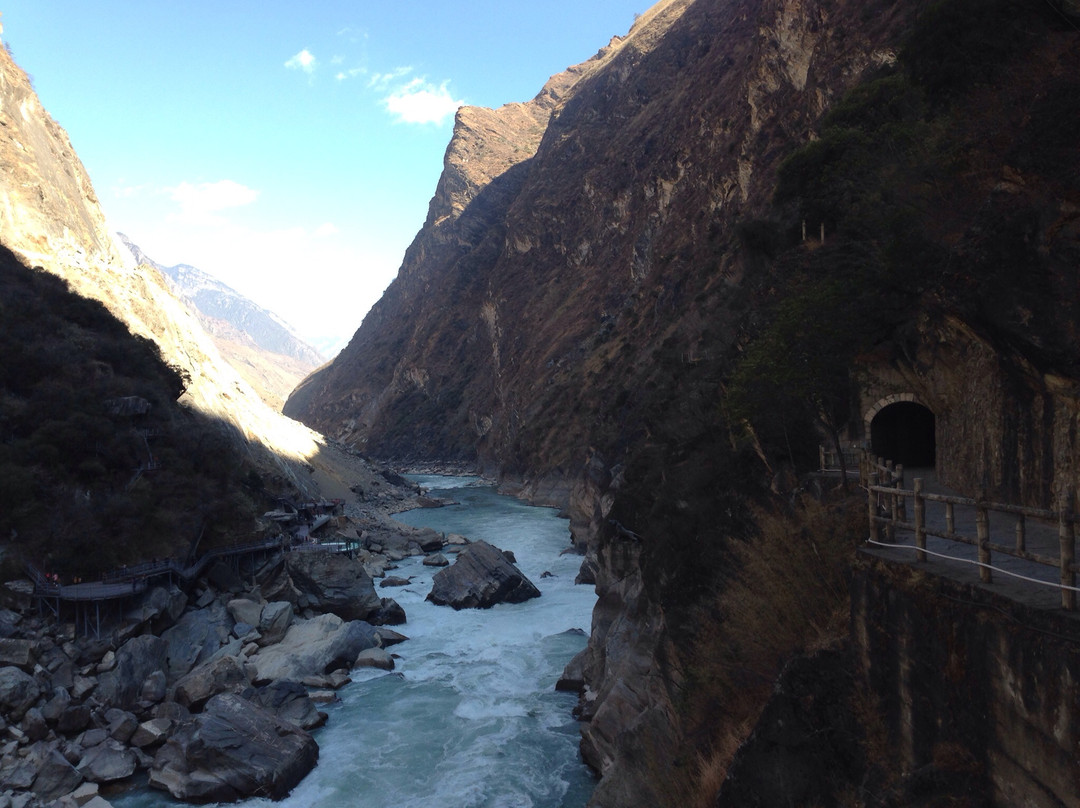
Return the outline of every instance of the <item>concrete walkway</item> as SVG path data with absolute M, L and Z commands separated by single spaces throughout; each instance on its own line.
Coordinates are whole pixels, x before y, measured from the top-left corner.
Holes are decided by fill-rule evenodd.
M 880 544 L 865 544 L 859 551 L 868 555 L 910 565 L 931 574 L 940 575 L 985 589 L 1033 607 L 1056 610 L 1080 620 L 1080 612 L 1065 612 L 1061 609 L 1060 572 L 1057 568 L 998 552 L 991 552 L 992 583 L 981 583 L 977 546 L 928 535 L 926 540 L 927 562 L 917 562 L 913 530 L 897 529 L 894 544 L 888 545 L 882 528 Z M 1057 523 L 1028 517 L 1025 521 L 1026 548 L 1028 552 L 1056 560 L 1061 556 Z M 990 543 L 1015 547 L 1017 517 L 1011 514 L 991 511 L 989 515 Z M 940 486 L 932 469 L 906 469 L 903 488 L 912 491 L 914 478 L 922 477 L 924 492 L 957 496 L 963 495 Z M 954 505 L 954 533 L 974 540 L 976 536 L 976 509 L 972 506 Z M 946 533 L 946 505 L 927 501 L 925 511 L 926 530 L 941 533 Z M 906 505 L 908 522 L 914 522 L 913 504 L 909 496 Z

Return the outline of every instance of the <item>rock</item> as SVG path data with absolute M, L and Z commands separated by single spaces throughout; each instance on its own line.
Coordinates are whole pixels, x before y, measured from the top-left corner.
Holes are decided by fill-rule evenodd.
M 138 720 L 134 714 L 117 708 L 107 710 L 105 716 L 108 723 L 106 728 L 111 738 L 123 743 L 128 743 L 139 726 Z
M 151 673 L 144 681 L 140 693 L 140 701 L 150 704 L 155 704 L 161 701 L 165 698 L 167 687 L 167 681 L 165 673 L 159 669 Z
M 451 533 L 446 538 L 446 545 L 456 545 L 461 546 L 470 544 L 470 540 L 461 534 Z
M 509 562 L 502 551 L 486 542 L 478 541 L 471 544 L 457 558 L 454 564 L 441 570 L 434 576 L 432 589 L 426 599 L 438 605 L 451 605 L 454 609 L 469 608 L 487 608 L 501 602 L 518 603 L 541 595 L 538 589 L 515 567 Z
M 72 791 L 81 784 L 83 777 L 64 757 L 55 746 L 33 753 L 37 773 L 30 790 L 39 798 L 44 801 L 54 800 Z
M 584 671 L 585 661 L 588 655 L 588 649 L 583 649 L 566 665 L 562 674 L 555 684 L 556 691 L 566 691 L 578 693 L 583 692 L 585 685 Z
M 57 721 L 56 728 L 57 732 L 63 735 L 71 735 L 82 731 L 89 725 L 92 717 L 90 708 L 86 705 L 71 705 L 62 713 Z
M 175 625 L 160 636 L 168 645 L 168 674 L 174 679 L 184 675 L 197 665 L 207 660 L 230 640 L 233 621 L 225 606 L 215 602 L 204 608 L 186 612 Z
M 97 783 L 107 783 L 125 779 L 133 774 L 136 768 L 136 756 L 122 744 L 110 738 L 103 743 L 87 750 L 84 756 L 77 766 L 78 771 L 88 780 Z
M 422 563 L 425 566 L 444 567 L 449 566 L 450 563 L 442 553 L 437 553 L 425 557 Z
M 116 656 L 114 650 L 107 650 L 96 667 L 96 672 L 99 674 L 114 670 L 116 663 Z
M 201 665 L 179 680 L 175 685 L 173 691 L 173 700 L 194 712 L 198 712 L 212 696 L 225 692 L 240 692 L 249 686 L 249 682 L 242 663 L 235 656 L 222 656 Z
M 229 802 L 255 795 L 281 800 L 314 766 L 318 758 L 318 748 L 311 735 L 262 707 L 233 694 L 222 694 L 210 699 L 203 714 L 194 716 L 173 735 L 156 755 L 149 779 L 150 786 L 167 790 L 177 799 L 195 802 Z
M 281 679 L 298 681 L 309 675 L 322 675 L 338 668 L 349 669 L 360 651 L 378 645 L 374 627 L 362 621 L 345 622 L 334 614 L 326 614 L 312 619 L 295 621 L 279 644 L 266 647 L 250 659 L 256 669 L 256 684 Z
M 72 701 L 70 694 L 65 688 L 59 687 L 53 690 L 53 694 L 41 709 L 44 719 L 51 724 L 55 724 L 63 713 L 70 705 Z
M 111 670 L 101 674 L 95 696 L 100 703 L 123 709 L 131 709 L 138 701 L 143 683 L 154 671 L 164 671 L 167 664 L 168 643 L 165 639 L 148 635 L 143 635 L 129 640 L 116 652 L 115 667 Z
M 320 690 L 316 691 L 312 691 L 309 695 L 309 698 L 315 703 L 333 703 L 338 701 L 339 699 L 336 693 L 331 690 Z
M 139 724 L 130 739 L 130 745 L 140 749 L 152 748 L 164 742 L 169 736 L 177 722 L 170 718 L 164 717 L 157 717 Z
M 71 694 L 75 700 L 81 701 L 97 687 L 98 682 L 96 678 L 79 675 L 76 675 L 73 679 Z
M 35 742 L 43 740 L 48 736 L 49 731 L 49 727 L 41 711 L 35 707 L 32 707 L 25 712 L 22 721 L 21 728 L 23 732 L 31 742 Z
M 598 562 L 594 554 L 589 553 L 582 561 L 577 575 L 575 578 L 575 584 L 578 585 L 584 584 L 589 585 L 595 585 L 597 582 L 597 574 L 599 570 Z
M 244 622 L 238 622 L 233 625 L 232 634 L 235 638 L 240 639 L 246 642 L 254 642 L 261 636 L 255 626 Z
M 271 711 L 280 718 L 308 731 L 321 726 L 327 721 L 327 715 L 318 710 L 308 694 L 307 688 L 297 682 L 279 681 L 260 688 L 251 688 L 243 694 L 245 698 Z
M 423 537 L 418 544 L 422 552 L 429 553 L 441 550 L 445 543 L 441 535 Z
M 108 731 L 103 728 L 94 727 L 85 731 L 75 739 L 75 743 L 84 750 L 105 742 L 109 737 Z M 83 756 L 80 752 L 79 759 Z
M 258 641 L 260 645 L 267 645 L 280 642 L 287 632 L 294 616 L 294 612 L 292 604 L 286 601 L 273 601 L 264 605 L 257 625 L 262 638 Z
M 393 598 L 381 598 L 381 608 L 369 617 L 368 621 L 373 625 L 381 626 L 386 625 L 400 625 L 407 622 L 407 617 L 403 608 Z
M 0 637 L 11 637 L 15 632 L 18 625 L 22 619 L 21 615 L 7 608 L 0 608 Z
M 286 566 L 295 586 L 301 594 L 308 596 L 309 604 L 318 611 L 332 613 L 347 621 L 365 619 L 380 608 L 380 602 L 371 579 L 360 562 L 341 555 L 324 552 L 291 553 L 287 558 Z
M 403 642 L 409 639 L 407 636 L 386 627 L 379 627 L 376 631 L 380 646 L 386 648 Z
M 244 623 L 253 626 L 259 626 L 260 617 L 263 607 L 262 603 L 246 598 L 238 598 L 229 601 L 226 605 L 227 610 L 236 623 Z
M 99 795 L 99 788 L 97 784 L 92 782 L 85 782 L 69 795 L 69 796 L 78 807 L 83 808 Z
M 0 665 L 13 665 L 25 669 L 31 669 L 34 663 L 32 655 L 33 645 L 29 640 L 4 638 L 0 640 Z
M 389 652 L 381 648 L 371 648 L 363 651 L 359 654 L 354 664 L 354 668 L 375 668 L 390 671 L 394 669 L 394 661 Z
M 0 588 L 0 601 L 6 610 L 12 610 L 21 614 L 26 614 L 31 610 L 33 603 L 34 584 L 30 580 L 21 579 L 5 582 Z
M 41 690 L 34 678 L 18 668 L 13 666 L 0 667 L 0 712 L 14 720 L 20 720 L 27 709 L 35 703 L 41 694 Z
M 156 586 L 149 588 L 137 606 L 125 613 L 125 618 L 135 623 L 148 623 L 153 622 L 157 631 L 172 625 L 183 614 L 187 604 L 187 596 L 175 585 L 165 586 Z
M 408 585 L 412 578 L 404 578 L 392 576 L 383 579 L 379 584 L 380 588 L 396 587 L 400 587 Z

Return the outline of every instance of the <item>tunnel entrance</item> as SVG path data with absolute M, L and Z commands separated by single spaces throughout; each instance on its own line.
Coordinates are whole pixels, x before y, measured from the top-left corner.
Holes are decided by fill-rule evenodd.
M 902 401 L 883 407 L 871 421 L 871 442 L 873 455 L 891 460 L 908 468 L 934 467 L 936 451 L 934 414 L 925 406 L 910 401 Z

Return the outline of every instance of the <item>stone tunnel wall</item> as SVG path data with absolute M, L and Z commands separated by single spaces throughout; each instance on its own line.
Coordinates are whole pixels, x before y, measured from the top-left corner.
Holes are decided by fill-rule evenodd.
M 989 498 L 1054 509 L 1060 492 L 1080 486 L 1080 387 L 1072 380 L 1041 373 L 1017 355 L 1000 351 L 964 323 L 951 318 L 925 329 L 918 353 L 908 361 L 865 368 L 859 415 L 853 427 L 864 434 L 852 436 L 869 441 L 869 423 L 884 406 L 895 401 L 911 401 L 925 405 L 935 414 L 937 474 L 941 483 L 972 497 L 984 490 Z

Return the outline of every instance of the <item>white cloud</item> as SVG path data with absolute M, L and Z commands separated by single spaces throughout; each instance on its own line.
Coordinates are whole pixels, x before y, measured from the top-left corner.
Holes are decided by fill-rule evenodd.
M 338 81 L 342 81 L 346 79 L 353 78 L 367 74 L 367 69 L 362 67 L 357 67 L 339 71 L 335 77 Z
M 420 78 L 416 78 L 393 91 L 382 101 L 390 113 L 400 122 L 422 124 L 432 123 L 441 124 L 448 118 L 453 116 L 464 101 L 454 99 L 448 89 L 449 80 L 438 86 L 433 85 Z
M 339 233 L 339 229 L 332 223 L 326 222 L 317 227 L 314 232 L 314 236 L 317 238 L 323 238 L 335 235 Z
M 291 69 L 298 69 L 310 75 L 313 73 L 317 65 L 317 60 L 315 56 L 305 48 L 292 57 L 284 63 L 285 67 Z
M 386 90 L 394 82 L 403 78 L 413 72 L 413 67 L 409 66 L 402 66 L 385 73 L 374 73 L 369 80 L 367 86 L 379 90 Z
M 181 211 L 177 218 L 192 223 L 216 225 L 222 221 L 216 214 L 221 211 L 251 204 L 258 198 L 259 192 L 246 186 L 231 180 L 193 184 L 185 181 L 174 187 L 166 189 L 170 197 L 180 205 Z

